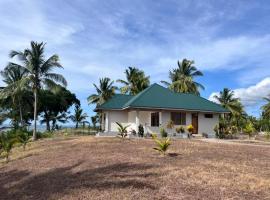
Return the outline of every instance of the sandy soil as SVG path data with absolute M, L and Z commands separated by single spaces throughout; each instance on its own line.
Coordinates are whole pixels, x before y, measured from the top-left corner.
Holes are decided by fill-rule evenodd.
M 118 138 L 97 138 L 86 136 L 81 137 L 50 139 L 36 142 L 30 145 L 24 153 L 21 148 L 14 150 L 12 160 L 9 164 L 0 163 L 0 199 L 36 199 L 138 199 L 266 199 L 270 199 L 270 147 L 215 143 L 211 143 L 195 140 L 174 140 L 168 154 L 166 157 L 160 155 L 152 149 L 155 145 L 151 139 L 142 139 L 122 140 Z

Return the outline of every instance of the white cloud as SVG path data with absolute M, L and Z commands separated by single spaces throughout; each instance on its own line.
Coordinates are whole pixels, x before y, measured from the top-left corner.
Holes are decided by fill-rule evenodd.
M 243 104 L 247 109 L 252 111 L 252 109 L 254 113 L 254 108 L 258 109 L 263 102 L 263 98 L 268 96 L 269 94 L 270 96 L 270 77 L 267 77 L 256 84 L 245 88 L 241 88 L 233 89 L 235 96 L 236 97 L 240 99 Z M 214 92 L 209 96 L 209 100 L 218 103 L 216 99 L 214 97 L 215 95 L 219 95 L 219 92 Z

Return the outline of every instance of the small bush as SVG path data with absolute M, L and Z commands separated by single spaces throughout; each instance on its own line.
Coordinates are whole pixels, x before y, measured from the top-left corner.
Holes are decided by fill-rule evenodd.
M 174 127 L 174 122 L 171 120 L 169 120 L 167 124 L 167 128 L 169 129 L 173 129 Z
M 206 138 L 208 138 L 208 134 L 206 133 L 202 133 L 202 136 Z
M 244 129 L 244 131 L 243 129 L 244 133 L 248 135 L 250 139 L 252 135 L 255 130 L 252 123 L 248 123 Z
M 188 136 L 188 138 L 190 138 L 194 130 L 194 128 L 192 124 L 191 124 L 187 126 Z
M 142 125 L 140 124 L 138 127 L 138 135 L 139 137 L 143 137 L 144 135 L 144 129 Z
M 123 126 L 121 123 L 117 122 L 116 123 L 118 126 L 118 131 L 119 131 L 118 135 L 123 138 L 125 138 L 127 135 L 127 128 L 131 125 Z
M 15 131 L 13 130 L 9 131 L 8 131 L 0 134 L 0 146 L 1 154 L 3 154 L 6 160 L 7 163 L 9 160 L 9 156 L 11 151 L 14 146 L 18 141 L 16 137 Z
M 154 150 L 158 151 L 162 154 L 165 155 L 166 152 L 171 144 L 170 139 L 171 138 L 166 138 L 168 139 L 162 140 L 154 139 L 154 140 L 156 143 L 157 147 L 153 148 Z
M 164 128 L 162 126 L 160 129 L 160 133 L 162 138 L 166 138 L 168 135 L 168 134 Z
M 157 138 L 157 134 L 156 133 L 152 133 L 151 136 L 152 139 L 156 139 Z
M 184 133 L 185 132 L 185 128 L 182 126 L 178 127 L 176 129 L 177 134 L 178 133 Z
M 135 136 L 137 135 L 136 129 L 135 131 L 134 128 L 131 132 L 132 135 Z

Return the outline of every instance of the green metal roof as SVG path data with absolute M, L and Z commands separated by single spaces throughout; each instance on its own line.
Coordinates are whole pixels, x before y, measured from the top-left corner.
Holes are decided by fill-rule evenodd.
M 149 87 L 135 96 L 127 95 L 122 95 L 118 94 L 108 101 L 95 109 L 98 110 L 123 109 L 133 108 L 158 109 L 186 110 L 195 111 L 213 112 L 224 113 L 229 112 L 228 110 L 219 105 L 201 97 L 193 94 L 176 93 L 164 87 L 157 84 L 154 84 Z

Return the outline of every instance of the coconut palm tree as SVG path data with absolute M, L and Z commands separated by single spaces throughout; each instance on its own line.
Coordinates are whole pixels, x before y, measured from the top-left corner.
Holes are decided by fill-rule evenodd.
M 241 114 L 243 111 L 243 107 L 239 99 L 239 98 L 234 97 L 234 91 L 231 90 L 227 88 L 224 88 L 222 92 L 221 90 L 219 93 L 219 95 L 215 95 L 214 97 L 221 105 L 222 106 L 227 109 L 233 114 Z
M 53 55 L 46 60 L 44 55 L 45 47 L 45 43 L 41 42 L 42 43 L 33 42 L 32 40 L 30 49 L 26 49 L 23 51 L 11 51 L 10 56 L 11 58 L 16 57 L 21 61 L 22 65 L 15 63 L 11 63 L 8 65 L 16 66 L 22 70 L 26 71 L 26 77 L 20 81 L 20 85 L 29 84 L 34 94 L 34 122 L 33 139 L 36 140 L 37 118 L 37 113 L 38 93 L 41 88 L 45 86 L 49 88 L 53 88 L 57 86 L 57 82 L 64 86 L 68 85 L 66 81 L 62 75 L 51 72 L 56 68 L 63 68 L 59 62 L 59 58 L 57 54 Z
M 27 88 L 27 86 L 23 85 L 20 84 L 20 81 L 24 78 L 26 74 L 26 70 L 23 69 L 17 66 L 12 66 L 14 65 L 10 64 L 2 71 L 0 73 L 3 79 L 2 78 L 3 81 L 7 86 L 0 89 L 0 98 L 8 100 L 9 98 L 12 102 L 11 103 L 14 110 L 19 109 L 20 121 L 22 127 L 24 125 L 23 121 L 22 104 L 24 99 L 23 98 L 24 92 Z
M 89 104 L 93 104 L 100 105 L 107 101 L 109 99 L 114 95 L 115 91 L 117 88 L 114 86 L 113 85 L 114 82 L 109 79 L 111 78 L 104 77 L 106 78 L 101 78 L 99 81 L 99 86 L 98 86 L 95 84 L 93 84 L 96 90 L 96 94 L 94 94 L 90 95 L 87 99 Z
M 164 81 L 160 81 L 164 84 L 170 89 L 174 91 L 174 92 L 191 93 L 198 95 L 200 95 L 199 89 L 204 89 L 204 86 L 199 83 L 194 81 L 194 78 L 199 76 L 203 76 L 203 73 L 197 69 L 194 65 L 194 61 L 186 60 L 188 59 L 183 59 L 182 62 L 178 61 L 178 68 L 174 69 L 173 70 L 169 72 L 169 78 L 171 82 Z
M 86 118 L 88 117 L 86 113 L 83 113 L 83 111 L 80 106 L 81 105 L 76 104 L 78 105 L 75 105 L 75 107 L 74 114 L 70 116 L 70 119 L 74 122 L 76 123 L 75 128 L 77 129 L 79 124 L 82 123 L 87 123 Z
M 149 79 L 150 77 L 148 76 L 146 77 L 143 71 L 138 69 L 139 68 L 131 67 L 127 67 L 129 68 L 125 70 L 126 80 L 124 80 L 118 79 L 117 82 L 122 83 L 124 86 L 120 88 L 121 92 L 121 93 L 125 94 L 128 93 L 134 95 L 135 95 L 142 91 L 146 88 L 149 87 L 150 82 Z

